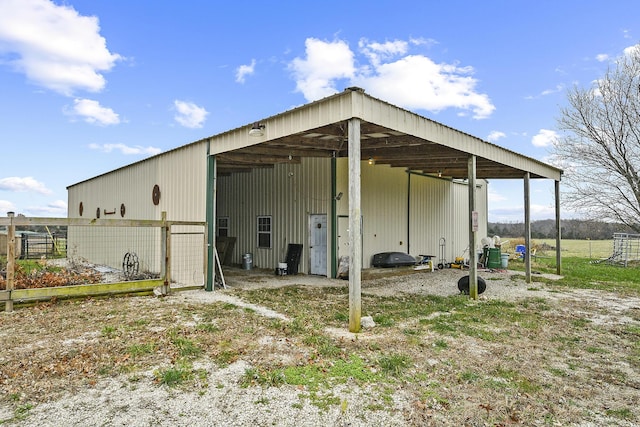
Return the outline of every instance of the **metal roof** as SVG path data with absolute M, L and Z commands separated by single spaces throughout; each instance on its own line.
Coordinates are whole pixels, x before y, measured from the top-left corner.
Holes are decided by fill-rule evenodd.
M 447 177 L 463 179 L 468 177 L 467 165 L 470 154 L 476 155 L 476 177 L 487 179 L 499 178 L 520 179 L 529 171 L 531 178 L 545 178 L 559 181 L 563 170 L 501 147 L 367 95 L 360 88 L 348 88 L 343 92 L 256 122 L 264 127 L 264 134 L 260 136 L 249 136 L 250 126 L 241 127 L 206 139 L 210 142 L 210 154 L 216 154 L 217 170 L 219 175 L 250 171 L 255 168 L 273 167 L 277 163 L 298 163 L 302 157 L 338 158 L 348 156 L 347 125 L 349 119 L 357 118 L 361 119 L 361 159 L 419 172 Z

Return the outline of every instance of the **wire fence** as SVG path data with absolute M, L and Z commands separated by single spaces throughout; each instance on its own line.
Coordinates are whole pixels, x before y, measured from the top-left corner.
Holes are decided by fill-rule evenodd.
M 0 247 L 0 269 L 3 273 L 0 277 L 0 301 L 12 301 L 20 297 L 24 300 L 27 290 L 33 299 L 43 295 L 52 295 L 53 291 L 41 292 L 26 288 L 50 288 L 70 284 L 76 285 L 76 281 L 65 282 L 59 274 L 43 276 L 40 281 L 29 280 L 22 283 L 15 270 L 21 268 L 21 262 L 36 259 L 43 265 L 47 264 L 70 271 L 92 270 L 91 282 L 85 285 L 110 284 L 104 289 L 122 291 L 138 289 L 134 285 L 126 286 L 123 282 L 141 282 L 140 287 L 146 289 L 162 283 L 164 293 L 169 292 L 171 288 L 204 286 L 206 279 L 206 223 L 158 220 L 112 220 L 64 218 L 31 218 L 19 217 L 0 218 Z M 98 290 L 97 286 L 85 289 L 88 295 Z M 73 291 L 67 289 L 60 291 L 60 296 Z M 2 257 L 6 267 L 2 268 Z M 82 290 L 73 290 L 82 294 Z M 16 290 L 16 283 L 21 284 Z

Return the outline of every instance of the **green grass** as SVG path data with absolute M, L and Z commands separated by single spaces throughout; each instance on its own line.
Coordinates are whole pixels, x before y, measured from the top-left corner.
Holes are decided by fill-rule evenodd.
M 180 361 L 173 366 L 155 371 L 155 379 L 161 384 L 173 387 L 181 385 L 193 379 L 194 377 L 194 372 L 191 364 L 181 361 Z
M 593 263 L 587 257 L 562 257 L 561 269 L 562 279 L 557 281 L 546 280 L 547 285 L 575 288 L 605 290 L 631 295 L 640 296 L 640 268 L 636 266 L 625 267 L 603 263 Z M 532 271 L 556 274 L 556 262 L 555 257 L 532 259 Z M 519 261 L 510 261 L 509 269 L 524 270 L 524 264 Z M 544 280 L 534 276 L 534 280 Z

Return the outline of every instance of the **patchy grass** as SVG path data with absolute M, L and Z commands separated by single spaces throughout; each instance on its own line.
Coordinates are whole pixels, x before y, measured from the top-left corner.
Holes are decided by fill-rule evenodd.
M 632 304 L 609 307 L 607 301 L 626 303 L 640 295 L 640 280 L 619 268 L 568 260 L 568 276 L 558 283 L 546 285 L 562 294 L 573 290 L 572 298 L 535 296 L 515 301 L 488 300 L 472 301 L 463 296 L 398 295 L 387 297 L 364 294 L 362 298 L 363 315 L 373 316 L 379 326 L 349 338 L 331 331 L 347 329 L 348 290 L 344 287 L 292 287 L 225 291 L 245 301 L 270 308 L 289 317 L 289 321 L 262 317 L 257 310 L 248 310 L 226 303 L 186 303 L 149 297 L 56 302 L 18 309 L 18 315 L 0 315 L 0 332 L 3 344 L 0 350 L 0 403 L 13 409 L 14 419 L 27 418 L 33 405 L 91 385 L 105 377 L 124 375 L 134 384 L 150 371 L 157 385 L 196 392 L 210 386 L 207 371 L 197 366 L 225 367 L 241 359 L 250 366 L 238 380 L 241 387 L 291 387 L 292 392 L 322 410 L 333 408 L 349 411 L 349 403 L 336 392 L 336 387 L 365 389 L 372 397 L 369 409 L 394 411 L 394 396 L 399 390 L 412 401 L 412 412 L 406 414 L 407 424 L 427 425 L 436 412 L 455 425 L 539 425 L 570 424 L 577 421 L 640 423 L 636 402 L 640 368 L 640 312 Z M 594 266 L 593 274 L 587 281 L 580 270 Z M 608 291 L 607 298 L 598 298 L 602 290 Z M 254 403 L 269 404 L 263 397 Z

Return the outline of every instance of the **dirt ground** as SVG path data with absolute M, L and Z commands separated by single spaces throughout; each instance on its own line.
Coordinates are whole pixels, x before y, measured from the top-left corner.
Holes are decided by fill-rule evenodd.
M 128 297 L 40 303 L 0 314 L 0 424 L 26 426 L 61 425 L 308 426 L 323 425 L 348 426 L 388 425 L 481 426 L 531 425 L 565 426 L 639 425 L 640 381 L 640 299 L 592 290 L 574 290 L 556 287 L 548 278 L 528 285 L 518 273 L 503 271 L 480 272 L 489 286 L 478 302 L 457 296 L 456 281 L 466 273 L 455 270 L 428 272 L 369 270 L 362 279 L 363 313 L 378 320 L 378 324 L 357 334 L 348 333 L 344 318 L 331 313 L 345 313 L 348 282 L 303 275 L 278 277 L 267 272 L 232 270 L 226 275 L 228 289 L 173 292 L 169 297 Z M 399 353 L 411 360 L 406 373 L 379 381 L 360 379 L 357 373 L 323 387 L 297 385 L 257 375 L 247 384 L 247 372 L 283 372 L 274 368 L 318 366 L 330 378 L 336 365 L 357 355 L 364 363 L 361 371 L 374 375 L 379 372 L 378 359 Z M 191 375 L 177 386 L 169 384 L 166 375 L 182 363 L 188 364 Z M 334 344 L 341 354 L 323 353 L 318 343 Z M 407 313 L 422 304 L 424 311 Z M 445 307 L 450 303 L 460 304 L 451 310 Z M 438 309 L 427 310 L 429 304 L 437 304 Z M 457 321 L 460 311 L 467 317 Z

